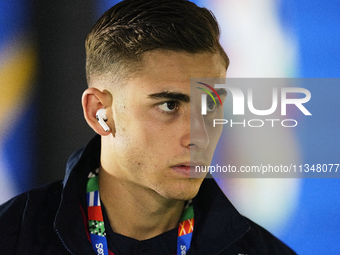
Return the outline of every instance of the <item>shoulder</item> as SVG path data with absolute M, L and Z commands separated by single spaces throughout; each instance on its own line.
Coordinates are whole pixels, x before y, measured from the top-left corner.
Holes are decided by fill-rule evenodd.
M 286 255 L 297 254 L 281 241 L 262 227 L 240 214 L 227 198 L 213 179 L 205 179 L 197 196 L 193 199 L 195 211 L 195 226 L 197 224 L 196 237 L 199 239 L 196 245 L 198 250 L 205 250 L 205 254 L 211 254 L 213 250 L 222 252 L 218 254 L 255 254 Z M 208 240 L 211 245 L 207 245 Z M 204 246 L 199 244 L 204 243 Z
M 249 254 L 264 254 L 276 254 L 281 255 L 285 254 L 289 255 L 297 254 L 293 250 L 272 234 L 262 227 L 245 217 L 244 218 L 248 223 L 250 227 L 247 233 L 234 244 L 237 246 L 243 246 L 243 248 L 246 243 L 249 250 Z
M 52 207 L 57 208 L 60 199 L 62 188 L 62 182 L 56 182 L 51 184 L 35 189 L 30 190 L 15 197 L 0 206 L 0 222 L 8 224 L 8 223 L 13 221 L 13 219 L 21 219 L 20 221 L 15 221 L 17 226 L 22 219 L 24 213 L 32 213 L 33 211 L 42 212 L 41 210 L 45 210 L 52 209 Z M 1 228 L 0 231 L 4 231 Z
M 60 199 L 60 195 L 62 190 L 62 185 L 61 180 L 35 189 L 30 190 L 19 195 L 11 199 L 5 203 L 0 206 L 0 220 L 4 219 L 4 217 L 12 215 L 11 212 L 18 212 L 22 211 L 26 206 L 27 208 L 28 203 L 37 203 L 36 205 L 44 206 L 52 200 L 49 199 Z
M 16 246 L 19 236 L 26 235 L 30 230 L 32 234 L 36 229 L 40 228 L 44 223 L 51 222 L 55 216 L 55 213 L 59 204 L 62 187 L 62 182 L 57 182 L 46 186 L 28 191 L 13 198 L 0 206 L 0 246 L 2 250 L 7 248 L 11 250 Z

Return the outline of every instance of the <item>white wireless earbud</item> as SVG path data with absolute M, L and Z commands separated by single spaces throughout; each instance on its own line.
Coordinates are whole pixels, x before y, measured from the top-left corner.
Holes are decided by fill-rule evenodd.
M 103 128 L 106 132 L 110 131 L 110 130 L 109 126 L 104 122 L 108 119 L 107 118 L 105 114 L 105 109 L 99 109 L 96 113 L 96 117 L 99 123 Z

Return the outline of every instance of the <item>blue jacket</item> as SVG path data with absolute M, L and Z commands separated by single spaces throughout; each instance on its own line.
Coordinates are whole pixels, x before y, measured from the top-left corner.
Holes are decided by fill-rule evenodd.
M 87 232 L 84 222 L 84 215 L 80 201 L 86 197 L 86 189 L 81 195 L 78 188 L 86 185 L 87 173 L 99 166 L 100 150 L 100 137 L 96 136 L 85 148 L 73 154 L 67 164 L 66 175 L 63 181 L 56 182 L 41 188 L 29 191 L 14 198 L 0 206 L 0 248 L 1 254 L 42 254 L 46 255 L 55 254 L 73 254 L 78 255 L 91 254 L 95 255 L 87 236 Z M 191 247 L 187 254 L 220 255 L 251 255 L 255 254 L 272 255 L 295 254 L 292 250 L 264 229 L 248 219 L 240 215 L 221 191 L 213 179 L 205 179 L 198 194 L 193 200 L 195 212 L 195 227 Z

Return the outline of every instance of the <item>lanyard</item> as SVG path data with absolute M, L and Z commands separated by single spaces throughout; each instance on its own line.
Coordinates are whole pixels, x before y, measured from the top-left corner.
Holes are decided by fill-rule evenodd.
M 101 205 L 99 191 L 98 181 L 98 177 L 99 169 L 94 172 L 96 173 L 91 172 L 88 177 L 87 190 L 87 199 L 88 221 L 88 225 L 92 246 L 95 251 L 97 255 L 109 255 L 105 228 Z M 185 255 L 190 247 L 194 225 L 194 213 L 193 206 L 190 200 L 186 206 L 182 215 L 179 221 L 178 231 L 177 246 L 177 255 Z

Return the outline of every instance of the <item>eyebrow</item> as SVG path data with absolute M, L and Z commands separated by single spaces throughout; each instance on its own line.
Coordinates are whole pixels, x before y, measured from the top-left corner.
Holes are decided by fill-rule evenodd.
M 154 99 L 165 99 L 176 100 L 190 103 L 190 97 L 188 95 L 181 93 L 166 91 L 163 92 L 151 94 L 147 97 Z
M 189 103 L 190 102 L 190 98 L 188 95 L 181 93 L 167 91 L 163 91 L 165 92 L 156 93 L 148 95 L 149 98 L 154 99 L 165 99 L 176 100 L 185 102 Z M 216 89 L 216 91 L 220 97 L 221 96 L 227 95 L 227 91 L 225 89 L 221 88 L 222 89 Z

